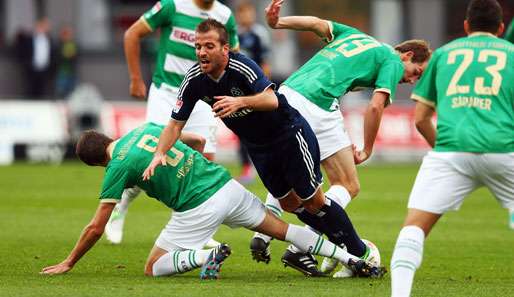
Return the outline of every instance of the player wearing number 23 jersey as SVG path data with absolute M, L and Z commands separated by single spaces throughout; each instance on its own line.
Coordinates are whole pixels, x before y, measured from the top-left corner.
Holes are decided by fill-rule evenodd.
M 484 186 L 490 191 L 501 205 L 509 210 L 513 228 L 514 205 L 514 44 L 500 38 L 504 28 L 501 5 L 495 0 L 470 0 L 464 27 L 467 37 L 457 39 L 436 50 L 419 82 L 413 92 L 412 99 L 416 100 L 415 119 L 417 129 L 433 148 L 424 158 L 409 197 L 407 217 L 398 237 L 391 261 L 392 297 L 409 296 L 416 270 L 420 267 L 423 254 L 424 240 L 442 215 L 449 211 L 458 210 L 467 196 L 478 188 Z M 433 123 L 433 114 L 437 112 L 437 128 Z

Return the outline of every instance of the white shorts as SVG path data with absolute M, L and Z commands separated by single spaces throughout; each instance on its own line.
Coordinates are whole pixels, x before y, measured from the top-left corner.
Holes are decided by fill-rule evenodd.
M 264 205 L 257 197 L 247 190 L 240 184 L 233 179 L 219 190 L 209 199 L 195 208 L 182 212 L 174 212 L 169 222 L 161 232 L 154 245 L 167 251 L 186 249 L 202 249 L 206 243 L 210 240 L 221 224 L 224 224 L 232 228 L 243 227 L 252 229 L 260 225 L 263 221 L 266 215 L 266 210 Z
M 514 209 L 514 153 L 495 154 L 491 153 L 485 154 L 479 154 L 459 152 L 437 152 L 431 151 L 424 158 L 409 199 L 408 207 L 438 214 L 442 214 L 450 210 L 458 210 L 466 196 L 479 187 L 486 186 L 504 208 Z
M 282 85 L 279 90 L 280 93 L 286 96 L 288 103 L 297 110 L 306 120 L 314 131 L 320 147 L 320 159 L 322 161 L 342 149 L 351 146 L 352 142 L 344 127 L 343 117 L 341 111 L 336 111 L 330 112 L 322 109 L 307 99 L 302 95 L 294 90 L 284 85 Z
M 171 117 L 172 111 L 177 101 L 178 89 L 168 86 L 163 83 L 159 89 L 153 84 L 151 85 L 148 98 L 146 117 L 146 122 L 152 122 L 163 125 L 167 125 Z M 217 123 L 211 108 L 208 104 L 202 101 L 198 101 L 195 106 L 183 130 L 184 131 L 198 134 L 206 139 L 206 144 L 204 149 L 204 153 L 216 153 L 216 137 Z

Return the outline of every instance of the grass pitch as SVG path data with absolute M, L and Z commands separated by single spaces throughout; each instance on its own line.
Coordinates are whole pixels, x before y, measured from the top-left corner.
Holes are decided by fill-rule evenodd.
M 51 166 L 19 164 L 0 168 L 0 296 L 268 296 L 389 296 L 390 288 L 389 274 L 382 280 L 354 279 L 306 278 L 290 268 L 284 269 L 279 260 L 286 245 L 275 240 L 272 244 L 272 262 L 268 265 L 252 262 L 247 245 L 253 233 L 242 229 L 232 230 L 223 226 L 215 236 L 216 240 L 230 243 L 234 252 L 224 265 L 220 281 L 199 281 L 198 270 L 174 277 L 152 278 L 143 276 L 143 267 L 148 253 L 161 229 L 169 219 L 170 210 L 153 199 L 139 198 L 132 206 L 127 217 L 124 242 L 117 246 L 110 245 L 103 237 L 97 244 L 68 274 L 59 276 L 43 276 L 38 273 L 42 267 L 60 262 L 68 255 L 81 231 L 93 215 L 98 203 L 98 196 L 103 170 L 72 162 L 59 166 Z M 487 191 L 482 189 L 468 198 L 460 212 L 447 214 L 437 225 L 425 245 L 425 252 L 422 266 L 416 275 L 413 296 L 514 296 L 514 231 L 507 229 L 507 214 Z M 417 166 L 369 166 L 359 168 L 362 189 L 358 199 L 350 204 L 348 211 L 361 236 L 373 241 L 380 248 L 383 264 L 388 266 L 394 243 L 405 214 L 408 195 L 417 171 Z M 258 182 L 248 188 L 261 197 L 265 197 L 264 187 Z M 294 217 L 286 214 L 287 221 L 299 223 Z

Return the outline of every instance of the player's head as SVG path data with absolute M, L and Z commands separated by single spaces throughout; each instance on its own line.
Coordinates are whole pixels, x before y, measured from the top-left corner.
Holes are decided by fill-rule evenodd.
M 238 23 L 239 26 L 246 28 L 250 27 L 255 23 L 256 19 L 256 10 L 254 4 L 251 2 L 246 0 L 240 3 L 237 8 L 236 16 Z
M 83 132 L 78 141 L 76 147 L 76 154 L 79 158 L 82 161 L 88 165 L 93 166 L 106 166 L 110 158 L 110 157 L 107 151 L 108 146 L 113 142 L 113 139 L 101 133 L 91 130 L 87 131 Z
M 467 8 L 466 19 L 464 22 L 464 28 L 467 34 L 470 34 L 474 32 L 487 32 L 498 36 L 502 34 L 504 29 L 504 25 L 502 21 L 503 16 L 501 7 L 496 0 L 471 0 Z
M 224 25 L 213 19 L 207 19 L 199 24 L 196 29 L 196 38 L 195 43 L 196 55 L 202 72 L 217 77 L 222 73 L 227 63 L 229 50 L 228 37 L 227 31 Z
M 424 40 L 407 40 L 395 46 L 395 50 L 399 53 L 404 66 L 404 75 L 400 83 L 409 83 L 413 84 L 420 78 L 427 65 L 431 55 L 431 51 L 428 43 Z

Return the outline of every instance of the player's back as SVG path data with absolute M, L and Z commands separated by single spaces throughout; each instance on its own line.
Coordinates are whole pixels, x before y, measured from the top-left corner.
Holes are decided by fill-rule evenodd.
M 434 54 L 431 69 L 423 75 L 434 76 L 435 88 L 431 91 L 425 91 L 427 97 L 436 97 L 436 105 L 438 117 L 436 151 L 496 152 L 514 152 L 514 45 L 491 34 L 485 33 L 475 33 L 467 37 L 458 39 L 437 50 Z M 422 82 L 419 87 L 422 91 L 424 87 Z
M 174 210 L 182 211 L 196 207 L 209 198 L 220 188 L 231 179 L 230 175 L 224 168 L 205 159 L 201 154 L 178 141 L 167 154 L 167 165 L 156 168 L 154 176 L 148 181 L 142 181 L 142 174 L 152 160 L 163 127 L 152 123 L 141 126 L 127 134 L 118 141 L 113 152 L 113 157 L 106 169 L 106 176 L 110 175 L 120 183 L 125 183 L 125 187 L 131 187 L 135 185 L 141 188 L 151 197 L 155 198 Z
M 404 68 L 399 56 L 391 46 L 377 41 L 372 37 L 354 28 L 340 24 L 332 22 L 334 39 L 329 43 L 283 83 L 298 92 L 322 108 L 329 111 L 337 110 L 339 97 L 350 91 L 362 88 L 381 88 L 380 84 L 376 82 L 381 79 L 379 75 L 381 70 L 387 70 L 387 79 L 395 81 L 387 84 L 393 98 L 395 90 L 388 86 L 394 84 L 394 89 L 403 75 Z

